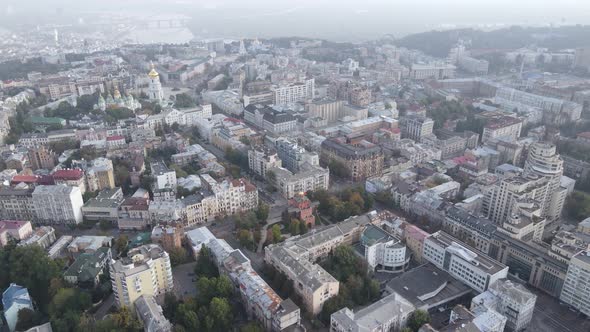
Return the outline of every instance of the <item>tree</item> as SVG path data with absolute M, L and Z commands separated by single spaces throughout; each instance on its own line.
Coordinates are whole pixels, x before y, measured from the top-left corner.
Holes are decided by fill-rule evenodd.
M 265 330 L 256 322 L 250 322 L 240 327 L 240 332 L 262 332 Z
M 21 308 L 18 312 L 16 327 L 16 331 L 25 331 L 33 327 L 38 325 L 42 323 L 43 318 L 40 313 L 35 311 L 28 308 Z
M 346 178 L 350 177 L 350 173 L 345 164 L 337 160 L 333 159 L 329 162 L 328 166 L 331 174 L 339 178 Z
M 175 101 L 174 106 L 178 107 L 179 108 L 185 108 L 197 106 L 195 101 L 192 97 L 185 93 L 180 93 L 182 94 L 177 94 L 175 97 Z
M 273 243 L 277 243 L 282 241 L 282 236 L 280 227 L 278 224 L 274 224 L 271 228 L 272 240 Z
M 51 317 L 60 317 L 63 313 L 68 312 L 73 312 L 82 311 L 90 307 L 91 303 L 90 295 L 77 289 L 71 288 L 63 288 L 58 291 L 51 301 L 49 305 L 49 313 Z
M 261 222 L 266 222 L 267 219 L 269 214 L 269 206 L 263 203 L 262 203 L 260 204 L 259 204 L 256 211 L 255 211 L 257 219 Z
M 301 233 L 301 229 L 300 225 L 301 223 L 299 219 L 293 218 L 295 219 L 292 219 L 289 225 L 289 230 L 292 236 L 293 235 L 298 235 Z
M 173 267 L 179 265 L 187 263 L 190 260 L 189 255 L 185 248 L 181 247 L 176 247 L 178 248 L 173 248 L 168 251 L 170 258 L 171 264 Z
M 120 235 L 115 241 L 113 247 L 118 254 L 119 252 L 119 255 L 122 255 L 126 254 L 129 240 L 127 235 Z
M 244 229 L 240 229 L 238 233 L 238 239 L 240 243 L 241 246 L 244 247 L 248 248 L 252 246 L 253 243 L 252 236 L 249 230 Z
M 226 331 L 230 329 L 233 317 L 231 307 L 227 299 L 225 298 L 216 297 L 211 300 L 209 307 L 209 313 L 210 317 L 214 319 L 216 331 Z
M 430 323 L 431 320 L 429 315 L 427 311 L 421 310 L 415 310 L 411 315 L 409 319 L 407 324 L 410 329 L 415 332 L 416 332 L 425 324 Z
M 199 318 L 196 312 L 192 311 L 186 304 L 179 304 L 177 312 L 177 319 L 179 323 L 189 331 L 199 331 Z
M 194 271 L 197 276 L 202 277 L 215 277 L 219 275 L 219 272 L 211 256 L 210 251 L 207 247 L 203 245 L 200 250 L 198 255 L 197 260 Z

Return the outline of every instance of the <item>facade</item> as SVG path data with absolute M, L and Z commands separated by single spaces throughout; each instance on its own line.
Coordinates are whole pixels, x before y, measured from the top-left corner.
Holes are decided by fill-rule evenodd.
M 586 250 L 575 254 L 570 261 L 562 291 L 561 290 L 560 300 L 575 308 L 587 316 L 590 315 L 590 289 L 588 286 L 588 280 L 590 280 L 590 251 Z
M 135 302 L 143 295 L 154 296 L 171 291 L 173 287 L 173 282 L 172 273 L 169 255 L 159 245 L 150 244 L 129 250 L 127 256 L 116 261 L 111 260 L 110 265 L 110 274 L 115 301 L 118 307 L 134 307 Z
M 178 185 L 175 171 L 170 169 L 166 166 L 164 162 L 160 161 L 161 162 L 155 162 L 151 164 L 151 175 L 155 178 L 154 182 L 152 186 L 152 190 L 154 194 L 154 200 L 174 200 L 176 197 L 177 184 Z
M 537 297 L 523 286 L 504 279 L 498 281 L 491 285 L 487 291 L 478 295 L 472 299 L 471 308 L 472 311 L 481 306 L 494 310 L 503 315 L 507 318 L 506 324 L 506 328 L 512 331 L 522 331 L 526 329 L 531 322 Z
M 33 303 L 27 289 L 23 287 L 13 283 L 11 283 L 9 287 L 3 292 L 2 297 L 2 303 L 4 312 L 4 316 L 8 326 L 8 330 L 12 332 L 16 330 L 16 325 L 18 321 L 18 312 L 22 309 L 27 309 L 34 310 Z
M 28 153 L 29 162 L 33 170 L 46 169 L 50 170 L 54 168 L 56 164 L 57 157 L 56 153 L 49 149 L 48 147 L 42 145 L 37 147 L 30 149 Z
M 86 178 L 83 171 L 79 169 L 64 169 L 60 170 L 56 170 L 52 175 L 55 184 L 58 185 L 62 184 L 74 187 L 79 187 L 82 194 L 86 193 Z
M 450 273 L 451 275 L 477 291 L 484 292 L 490 285 L 499 280 L 507 277 L 508 271 L 507 266 L 491 258 L 460 242 L 446 233 L 439 231 L 426 238 L 424 242 L 424 247 L 423 258 L 432 263 L 439 268 Z
M 0 248 L 8 244 L 10 240 L 20 241 L 25 239 L 31 236 L 33 232 L 32 226 L 30 221 L 3 220 L 0 220 Z
M 393 293 L 361 310 L 354 312 L 348 308 L 341 309 L 331 315 L 330 332 L 371 331 L 399 331 L 405 326 L 408 319 L 415 309 L 414 305 L 397 293 Z
M 307 164 L 302 166 L 301 170 L 297 173 L 293 174 L 288 170 L 284 168 L 272 168 L 271 170 L 275 173 L 276 179 L 276 186 L 283 197 L 290 199 L 301 193 L 305 193 L 309 191 L 314 191 L 322 189 L 327 191 L 329 184 L 329 171 L 321 167 L 308 165 Z
M 180 248 L 183 235 L 182 229 L 177 227 L 171 226 L 157 226 L 152 229 L 151 239 L 153 243 L 157 243 L 161 245 L 164 250 L 169 251 L 175 249 Z
M 136 230 L 145 228 L 150 224 L 149 204 L 150 202 L 148 198 L 140 197 L 128 197 L 123 200 L 119 207 L 117 224 L 119 229 L 124 230 Z
M 423 259 L 422 257 L 423 251 L 424 241 L 430 234 L 416 226 L 411 224 L 407 224 L 404 230 L 403 235 L 407 249 L 409 249 L 413 256 L 415 260 L 419 263 L 423 263 Z
M 87 190 L 93 192 L 99 190 L 107 189 L 111 189 L 115 188 L 114 170 L 112 161 L 110 159 L 102 158 L 98 158 L 93 160 L 90 167 L 86 170 Z
M 410 78 L 416 80 L 436 79 L 437 80 L 445 79 L 454 77 L 456 68 L 454 65 L 443 63 L 433 63 L 429 64 L 412 64 L 410 68 Z
M 313 152 L 309 152 L 303 147 L 296 143 L 285 138 L 278 138 L 275 143 L 277 154 L 281 161 L 282 166 L 295 174 L 300 170 L 302 165 L 306 163 L 315 166 L 319 165 L 319 156 Z
M 313 213 L 314 205 L 305 195 L 299 194 L 289 200 L 289 206 L 288 211 L 290 215 L 296 218 L 307 225 L 308 229 L 313 227 L 315 224 L 315 217 Z
M 278 134 L 295 131 L 297 127 L 297 118 L 286 112 L 279 111 L 269 106 L 256 104 L 249 104 L 244 111 L 244 118 L 245 122 L 264 130 L 272 134 Z
M 103 190 L 95 197 L 87 201 L 82 208 L 82 213 L 84 220 L 95 221 L 108 221 L 113 223 L 116 223 L 118 219 L 118 210 L 124 199 L 121 188 L 117 188 L 113 189 L 107 189 Z
M 271 88 L 274 94 L 273 100 L 275 105 L 279 105 L 293 103 L 310 99 L 313 99 L 315 94 L 315 80 L 312 78 L 304 81 L 300 83 L 296 83 L 283 86 L 275 86 Z
M 430 118 L 419 116 L 408 116 L 400 119 L 400 125 L 403 138 L 408 138 L 413 140 L 417 142 L 421 142 L 427 137 L 432 136 L 434 125 L 434 121 Z
M 370 177 L 379 176 L 383 173 L 384 157 L 381 147 L 364 140 L 353 142 L 343 137 L 324 140 L 321 145 L 321 153 L 320 158 L 324 164 L 328 165 L 334 161 L 339 162 L 345 168 L 348 173 L 348 177 L 353 181 L 362 181 Z
M 82 195 L 79 188 L 62 185 L 41 185 L 36 187 L 32 194 L 32 200 L 37 212 L 37 220 L 45 223 L 58 224 L 77 224 L 82 222 L 82 213 L 81 209 L 83 205 Z
M 378 272 L 399 273 L 404 271 L 409 264 L 410 259 L 410 255 L 406 253 L 406 247 L 399 238 L 386 232 L 382 229 L 373 225 L 369 225 L 363 232 L 360 238 L 360 242 L 364 250 L 364 257 L 367 262 L 370 269 Z
M 557 155 L 555 145 L 544 143 L 535 143 L 529 149 L 529 153 L 524 166 L 524 174 L 533 174 L 548 179 L 547 195 L 542 205 L 543 209 L 543 217 L 546 217 L 549 222 L 557 221 L 561 215 L 567 194 L 567 189 L 561 186 L 561 178 L 563 174 L 563 161 L 558 153 Z
M 520 137 L 522 126 L 522 120 L 517 118 L 508 116 L 505 116 L 498 119 L 495 119 L 487 123 L 484 127 L 482 137 L 482 142 L 486 143 L 492 140 L 501 139 L 512 141 L 516 141 Z
M 271 151 L 267 149 L 262 150 L 260 149 L 252 149 L 248 151 L 248 155 L 249 169 L 255 173 L 265 179 L 267 170 L 273 168 L 282 166 L 282 162 L 275 151 Z
M 32 235 L 24 240 L 23 240 L 17 245 L 21 246 L 36 245 L 44 249 L 49 247 L 56 240 L 55 229 L 50 226 L 42 226 L 35 229 Z

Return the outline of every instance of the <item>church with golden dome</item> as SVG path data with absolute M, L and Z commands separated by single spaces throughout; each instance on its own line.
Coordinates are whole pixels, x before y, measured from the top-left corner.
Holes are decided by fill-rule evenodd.
M 124 97 L 116 87 L 112 96 L 109 92 L 106 96 L 106 98 L 101 94 L 98 99 L 98 103 L 96 104 L 94 108 L 104 111 L 109 108 L 119 108 L 124 107 L 132 110 L 141 109 L 141 104 L 130 94 L 126 94 Z

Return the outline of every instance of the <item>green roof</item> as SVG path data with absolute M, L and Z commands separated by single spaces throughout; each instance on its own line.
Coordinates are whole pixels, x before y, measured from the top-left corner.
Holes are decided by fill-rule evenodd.
M 128 240 L 130 241 L 129 246 L 130 248 L 134 248 L 148 243 L 151 243 L 151 233 L 149 232 L 145 232 L 143 233 L 139 233 L 138 235 L 131 238 Z
M 73 276 L 77 277 L 79 283 L 87 281 L 94 280 L 101 271 L 102 269 L 101 264 L 105 259 L 106 261 L 110 248 L 105 247 L 101 247 L 94 253 L 86 253 L 80 254 L 73 264 L 70 266 L 64 274 L 64 276 Z

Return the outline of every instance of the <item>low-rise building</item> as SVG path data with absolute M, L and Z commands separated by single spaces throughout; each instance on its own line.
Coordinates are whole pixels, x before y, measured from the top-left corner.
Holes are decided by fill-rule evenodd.
M 370 269 L 378 272 L 399 273 L 405 271 L 409 264 L 410 256 L 406 251 L 406 247 L 399 238 L 374 225 L 370 225 L 362 232 L 360 239 L 361 249 Z
M 68 268 L 64 274 L 64 280 L 71 284 L 86 288 L 92 288 L 97 286 L 100 281 L 100 277 L 104 272 L 104 270 L 112 258 L 111 253 L 111 249 L 107 247 L 102 247 L 92 253 L 84 253 L 79 255 L 74 262 Z
M 158 225 L 152 229 L 151 238 L 152 242 L 160 244 L 164 250 L 169 251 L 182 247 L 181 246 L 182 237 L 183 233 L 181 228 L 172 226 L 166 226 Z
M 11 241 L 20 241 L 25 239 L 29 237 L 33 234 L 33 229 L 30 221 L 4 220 L 0 220 L 0 247 L 7 245 Z
M 2 298 L 3 311 L 9 332 L 12 332 L 16 330 L 16 325 L 18 321 L 18 314 L 20 310 L 25 309 L 34 310 L 33 302 L 28 292 L 27 288 L 18 285 L 12 282 L 7 289 L 3 291 Z
M 154 296 L 148 295 L 142 295 L 134 302 L 136 313 L 143 325 L 145 332 L 171 332 L 173 328 L 172 324 L 167 320 L 163 313 L 163 310 L 161 306 L 157 304 Z
M 95 253 L 100 249 L 104 247 L 111 247 L 112 245 L 113 237 L 107 236 L 95 236 L 85 235 L 76 237 L 67 247 L 68 252 L 71 256 L 76 257 L 83 253 Z
M 93 221 L 108 221 L 114 224 L 117 222 L 119 214 L 119 207 L 124 200 L 121 188 L 117 188 L 113 189 L 104 189 L 95 197 L 87 201 L 81 209 L 84 220 Z
M 399 331 L 406 326 L 407 321 L 412 313 L 414 312 L 415 308 L 409 301 L 398 294 L 393 293 L 374 303 L 365 308 L 355 312 L 348 308 L 341 309 L 331 315 L 330 332 L 367 331 Z
M 44 249 L 48 247 L 56 241 L 55 229 L 50 226 L 42 226 L 35 229 L 32 235 L 19 243 L 18 245 L 21 246 L 37 245 Z

